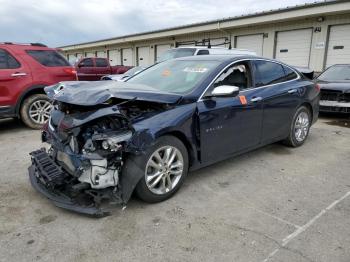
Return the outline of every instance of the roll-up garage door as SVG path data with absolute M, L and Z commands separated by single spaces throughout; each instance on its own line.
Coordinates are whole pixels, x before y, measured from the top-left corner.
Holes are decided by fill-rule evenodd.
M 103 51 L 97 51 L 96 54 L 97 57 L 103 58 L 107 58 L 107 52 Z
M 296 66 L 309 67 L 309 62 L 311 45 L 312 37 L 312 28 L 308 29 L 303 29 L 287 31 L 282 31 L 277 33 L 276 50 L 275 57 L 276 59 L 291 65 Z
M 93 52 L 86 52 L 85 55 L 85 57 L 95 57 L 95 53 Z
M 142 66 L 147 66 L 151 64 L 150 61 L 150 49 L 147 45 L 147 47 L 138 47 L 137 50 L 137 65 Z
M 263 34 L 256 34 L 252 35 L 238 36 L 236 38 L 236 48 L 243 49 L 247 49 L 253 51 L 255 51 L 258 56 L 262 56 L 263 54 Z
M 122 49 L 122 65 L 128 66 L 132 66 L 133 64 L 133 59 L 132 61 L 133 57 L 132 52 L 133 52 L 131 48 L 125 48 L 127 49 Z
M 119 50 L 109 50 L 109 57 L 110 65 L 114 66 L 119 65 L 121 65 L 121 51 Z
M 326 67 L 328 67 L 335 64 L 340 64 L 349 63 L 350 61 L 350 24 L 346 24 L 348 25 L 335 25 L 330 27 L 329 39 L 328 46 L 326 62 Z
M 170 44 L 164 44 L 160 45 L 156 45 L 156 61 L 158 61 L 160 57 L 163 53 L 171 48 Z

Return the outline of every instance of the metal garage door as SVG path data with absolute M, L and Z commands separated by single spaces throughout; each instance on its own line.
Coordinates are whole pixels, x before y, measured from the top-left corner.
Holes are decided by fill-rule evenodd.
M 119 50 L 109 50 L 109 60 L 111 65 L 113 66 L 117 65 L 121 65 L 121 51 Z
M 288 64 L 296 66 L 302 66 L 309 67 L 309 62 L 311 45 L 312 37 L 312 28 L 308 29 L 304 29 L 288 31 L 278 32 L 277 37 L 275 58 Z
M 86 52 L 85 55 L 85 57 L 95 57 L 95 53 L 93 52 Z
M 258 56 L 262 56 L 263 54 L 263 34 L 255 34 L 253 35 L 237 36 L 236 41 L 236 48 L 245 49 L 251 50 L 256 52 Z
M 128 66 L 132 66 L 133 64 L 133 52 L 131 48 L 125 48 L 127 49 L 122 49 L 122 65 Z
M 137 65 L 142 66 L 147 66 L 151 64 L 150 59 L 150 49 L 147 45 L 147 47 L 138 47 L 137 50 Z
M 163 53 L 171 48 L 170 44 L 164 44 L 160 45 L 156 45 L 156 61 L 158 61 L 160 57 Z
M 349 63 L 350 61 L 350 24 L 346 24 L 348 25 L 341 25 L 331 26 L 330 29 L 329 39 L 328 46 L 326 62 L 326 67 L 328 67 L 334 64 Z
M 103 58 L 107 58 L 107 52 L 103 51 L 97 51 L 96 54 L 97 57 Z

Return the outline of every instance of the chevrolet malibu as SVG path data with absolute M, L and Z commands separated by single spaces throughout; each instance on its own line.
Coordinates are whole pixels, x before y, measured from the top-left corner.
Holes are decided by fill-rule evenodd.
M 53 110 L 50 118 L 42 133 L 42 140 L 50 145 L 48 150 L 42 148 L 31 153 L 32 164 L 29 168 L 29 176 L 33 187 L 52 201 L 57 206 L 78 212 L 96 216 L 108 215 L 108 203 L 126 204 L 134 191 L 143 201 L 155 203 L 168 199 L 181 187 L 189 171 L 194 170 L 271 143 L 282 141 L 288 146 L 297 147 L 303 144 L 308 136 L 311 125 L 318 119 L 319 90 L 317 86 L 292 67 L 277 61 L 250 56 L 223 56 L 201 56 L 182 58 L 167 61 L 154 65 L 133 77 L 126 82 L 104 81 L 94 82 L 65 82 L 46 88 L 46 92 L 53 102 Z

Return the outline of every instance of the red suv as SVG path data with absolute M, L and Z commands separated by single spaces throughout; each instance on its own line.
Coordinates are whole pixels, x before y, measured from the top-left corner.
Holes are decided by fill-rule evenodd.
M 62 81 L 73 81 L 77 80 L 76 71 L 60 53 L 55 48 L 49 48 L 42 44 L 24 44 L 0 43 L 0 118 L 15 117 L 19 117 L 28 126 L 32 128 L 40 128 L 48 119 L 51 109 L 51 104 L 44 92 L 44 87 Z

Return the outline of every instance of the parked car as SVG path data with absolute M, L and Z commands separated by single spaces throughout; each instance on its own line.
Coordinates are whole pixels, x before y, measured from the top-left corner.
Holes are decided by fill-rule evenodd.
M 332 66 L 328 68 L 322 73 L 317 77 L 316 82 L 320 87 L 321 91 L 320 106 L 320 111 L 325 112 L 350 113 L 350 64 L 338 64 Z
M 183 47 L 179 47 L 167 50 L 160 56 L 157 62 L 160 62 L 171 59 L 183 57 L 201 55 L 256 55 L 255 51 L 251 51 L 246 49 L 242 49 L 230 48 L 232 49 L 221 47 L 209 47 L 211 48 L 204 46 L 185 46 Z
M 108 75 L 101 77 L 101 80 L 108 80 L 121 81 L 125 81 L 131 77 L 137 74 L 145 69 L 146 67 L 141 66 L 137 66 L 130 69 L 124 73 L 122 74 L 116 74 Z
M 14 117 L 18 117 L 28 126 L 32 128 L 40 128 L 48 120 L 51 107 L 50 101 L 44 93 L 44 87 L 62 81 L 68 81 L 77 79 L 75 70 L 57 50 L 38 43 L 28 44 L 0 43 L 0 118 Z
M 216 56 L 196 56 L 166 61 L 150 67 L 125 82 L 110 81 L 88 82 L 67 82 L 46 88 L 47 95 L 55 101 L 51 117 L 42 134 L 42 140 L 52 145 L 48 152 L 43 148 L 31 153 L 32 163 L 29 169 L 30 180 L 34 188 L 53 201 L 55 205 L 78 212 L 99 216 L 106 215 L 100 204 L 102 199 L 125 205 L 134 190 L 142 200 L 149 202 L 158 202 L 168 199 L 181 187 L 188 172 L 277 141 L 283 141 L 288 145 L 294 147 L 302 146 L 308 136 L 310 127 L 318 119 L 319 90 L 314 83 L 286 64 L 272 60 L 250 56 Z
M 124 73 L 132 67 L 128 66 L 116 65 L 118 66 L 111 66 L 108 59 L 104 58 L 91 57 L 89 58 L 82 58 L 76 63 L 75 67 L 77 72 L 78 78 L 81 81 L 96 81 L 100 80 L 102 76 L 113 74 L 122 74 Z

